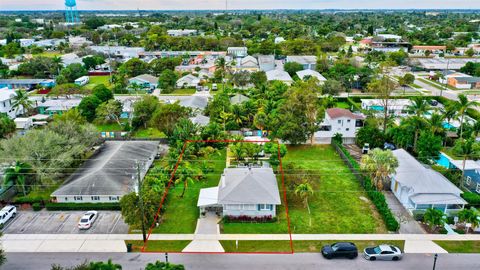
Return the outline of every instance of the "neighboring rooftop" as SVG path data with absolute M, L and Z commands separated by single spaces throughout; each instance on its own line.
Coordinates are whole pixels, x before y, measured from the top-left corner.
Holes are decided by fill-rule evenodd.
M 350 111 L 346 109 L 338 108 L 330 108 L 326 110 L 326 112 L 329 116 L 331 119 L 335 119 L 343 117 L 353 119 L 362 119 L 366 118 L 364 116 L 359 114 L 355 114 Z
M 234 95 L 234 96 L 230 98 L 230 103 L 234 105 L 236 104 L 240 104 L 249 100 L 250 100 L 249 98 L 241 94 L 238 94 Z
M 137 162 L 142 163 L 140 176 L 143 178 L 158 151 L 159 141 L 107 141 L 102 145 L 100 150 L 71 175 L 65 184 L 52 193 L 52 196 L 73 195 L 115 195 L 120 196 L 134 191 L 136 186 Z
M 129 80 L 136 80 L 150 83 L 151 84 L 157 84 L 159 79 L 159 78 L 149 74 L 143 74 L 132 78 Z

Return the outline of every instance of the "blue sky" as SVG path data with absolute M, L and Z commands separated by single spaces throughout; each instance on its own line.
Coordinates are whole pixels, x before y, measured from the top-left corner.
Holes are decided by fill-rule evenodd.
M 480 9 L 480 0 L 373 0 L 228 0 L 229 9 L 328 9 L 332 8 L 345 9 L 453 9 Z M 187 9 L 225 9 L 225 0 L 77 0 L 77 5 L 79 10 L 118 9 L 174 9 L 178 10 Z M 0 0 L 0 10 L 38 10 L 63 9 L 64 0 Z

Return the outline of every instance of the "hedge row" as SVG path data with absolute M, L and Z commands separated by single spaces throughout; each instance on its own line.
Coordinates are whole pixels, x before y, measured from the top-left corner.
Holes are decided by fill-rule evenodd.
M 45 198 L 41 196 L 21 196 L 23 197 L 18 197 L 14 198 L 13 203 L 16 204 L 27 204 L 42 203 L 49 200 L 45 200 Z
M 47 203 L 45 206 L 47 210 L 55 211 L 66 210 L 87 210 L 85 211 L 92 210 L 121 210 L 119 203 Z
M 463 192 L 461 196 L 472 206 L 476 206 L 476 207 L 480 206 L 480 195 L 476 193 L 472 192 Z
M 368 196 L 372 202 L 376 207 L 379 213 L 384 221 L 386 226 L 389 231 L 397 231 L 400 226 L 391 211 L 386 201 L 385 197 L 382 193 L 378 191 L 373 188 L 371 179 L 363 175 L 360 176 L 363 180 L 363 186 Z M 353 158 L 343 145 L 336 143 L 336 144 L 346 157 L 348 162 L 349 162 L 355 171 L 360 172 L 360 167 L 356 160 Z

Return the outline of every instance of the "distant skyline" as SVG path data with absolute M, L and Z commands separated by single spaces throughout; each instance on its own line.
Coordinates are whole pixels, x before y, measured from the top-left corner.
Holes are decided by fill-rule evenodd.
M 344 0 L 228 0 L 228 9 L 480 9 L 480 0 L 424 0 L 420 1 L 416 0 Z M 138 9 L 147 10 L 225 10 L 225 0 L 77 0 L 77 6 L 79 10 L 134 10 Z M 11 10 L 60 10 L 64 9 L 64 0 L 0 0 L 0 11 Z

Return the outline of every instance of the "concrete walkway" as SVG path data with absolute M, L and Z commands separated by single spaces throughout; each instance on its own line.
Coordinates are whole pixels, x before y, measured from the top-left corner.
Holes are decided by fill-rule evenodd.
M 0 240 L 1 244 L 6 252 L 126 252 L 126 248 L 124 240 L 142 240 L 142 234 L 117 234 L 113 235 L 103 234 L 81 234 L 77 235 L 69 234 L 5 234 Z M 397 240 L 405 240 L 405 252 L 410 253 L 435 253 L 446 252 L 431 241 L 437 240 L 464 241 L 471 240 L 480 242 L 480 234 L 460 235 L 428 234 L 292 234 L 292 240 L 349 240 L 353 241 L 362 240 L 379 240 L 386 241 Z M 218 240 L 290 240 L 289 234 L 171 234 L 152 234 L 148 240 L 193 240 L 189 248 L 184 250 L 186 252 L 224 252 Z
M 218 223 L 221 220 L 213 213 L 207 212 L 205 217 L 201 217 L 198 219 L 195 233 L 193 241 L 186 246 L 183 250 L 183 252 L 225 252 L 222 246 L 218 240 L 220 235 L 220 231 Z
M 392 192 L 383 192 L 385 196 L 388 205 L 394 215 L 396 220 L 399 222 L 400 226 L 399 233 L 402 234 L 424 234 L 426 233 L 422 227 L 419 224 L 407 211 L 404 207 L 398 200 Z

